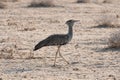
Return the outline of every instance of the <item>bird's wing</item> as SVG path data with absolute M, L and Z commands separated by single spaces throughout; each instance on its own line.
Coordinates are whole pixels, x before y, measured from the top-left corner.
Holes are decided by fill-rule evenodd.
M 59 35 L 55 34 L 57 35 L 52 35 L 50 36 L 46 39 L 47 43 L 46 45 L 48 46 L 52 45 L 50 46 L 55 45 L 61 45 L 67 43 L 68 37 L 69 36 L 63 35 L 59 34 L 61 35 L 57 34 Z
M 34 51 L 37 50 L 46 45 L 47 42 L 46 39 L 41 41 L 36 45 L 35 44 Z
M 45 39 L 41 41 L 35 46 L 34 50 L 37 50 L 42 47 L 47 46 L 60 45 L 66 44 L 68 41 L 68 36 L 66 35 L 52 35 L 50 36 Z

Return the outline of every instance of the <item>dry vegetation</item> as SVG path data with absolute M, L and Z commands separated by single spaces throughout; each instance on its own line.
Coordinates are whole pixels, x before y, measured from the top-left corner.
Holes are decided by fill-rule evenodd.
M 27 7 L 54 7 L 55 5 L 53 0 L 33 0 L 29 6 Z
M 2 9 L 6 8 L 6 5 L 4 3 L 0 2 L 0 9 Z
M 119 3 L 119 0 L 77 0 L 77 3 Z
M 115 31 L 117 32 L 112 33 L 110 36 L 109 41 L 108 39 L 108 44 L 110 48 L 120 48 L 120 31 Z
M 119 3 L 119 0 L 104 0 L 104 3 Z
M 0 2 L 17 2 L 21 0 L 19 0 L 0 0 Z
M 77 0 L 77 3 L 90 3 L 92 1 L 90 0 Z
M 21 0 L 0 0 L 0 9 L 8 8 L 8 5 L 10 5 L 6 2 L 17 2 Z
M 111 16 L 105 15 L 103 16 L 99 19 L 95 21 L 98 25 L 94 27 L 99 28 L 120 28 L 120 25 L 118 20 L 120 19 L 116 16 L 113 16 L 109 15 Z

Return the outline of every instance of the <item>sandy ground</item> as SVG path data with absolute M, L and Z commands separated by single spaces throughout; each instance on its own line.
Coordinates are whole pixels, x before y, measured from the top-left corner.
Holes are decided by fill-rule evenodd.
M 6 9 L 1 9 L 0 12 L 0 48 L 1 52 L 0 67 L 0 80 L 120 80 L 120 50 L 118 49 L 106 49 L 107 47 L 107 42 L 109 37 L 112 32 L 119 30 L 119 28 L 94 28 L 94 26 L 98 25 L 99 21 L 104 17 L 115 19 L 116 15 L 120 16 L 120 8 L 119 4 L 91 4 L 93 3 L 80 4 L 74 3 L 74 0 L 57 0 L 59 1 L 55 4 L 59 5 L 57 7 L 45 8 L 28 8 L 24 5 L 28 4 L 27 2 L 9 3 L 10 8 Z M 65 24 L 65 22 L 69 19 L 75 19 L 80 20 L 80 22 L 75 24 L 74 29 L 74 36 L 72 40 L 69 44 L 66 45 L 61 47 L 61 52 L 66 59 L 71 63 L 68 65 L 60 58 L 57 59 L 57 65 L 56 67 L 52 67 L 54 60 L 55 53 L 57 49 L 57 47 L 45 47 L 35 52 L 32 51 L 34 46 L 40 41 L 42 40 L 51 34 L 60 33 L 67 33 L 68 28 Z M 34 57 L 38 57 L 40 58 L 32 59 L 25 59 L 29 57 L 30 53 L 34 54 Z M 117 21 L 119 25 L 120 23 L 120 19 L 119 17 Z M 13 55 L 13 58 L 11 56 L 9 55 Z

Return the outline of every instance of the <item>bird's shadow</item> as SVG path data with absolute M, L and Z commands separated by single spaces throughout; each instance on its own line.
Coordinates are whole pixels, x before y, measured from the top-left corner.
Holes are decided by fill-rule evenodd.
M 71 62 L 71 63 L 64 65 L 64 67 L 67 66 L 75 65 L 81 63 L 79 62 Z M 55 64 L 57 65 L 51 65 L 52 68 L 63 68 L 63 65 L 59 65 Z

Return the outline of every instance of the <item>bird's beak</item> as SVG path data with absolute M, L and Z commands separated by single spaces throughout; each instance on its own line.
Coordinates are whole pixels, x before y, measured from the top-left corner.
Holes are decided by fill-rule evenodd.
M 81 20 L 74 20 L 75 22 L 79 22 Z
M 73 22 L 79 22 L 81 25 L 80 20 L 76 20 Z

